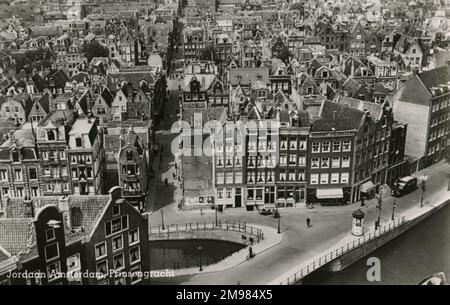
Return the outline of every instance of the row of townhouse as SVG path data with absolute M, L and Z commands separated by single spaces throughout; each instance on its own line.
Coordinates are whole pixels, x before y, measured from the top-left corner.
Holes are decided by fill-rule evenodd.
M 285 109 L 273 111 L 266 115 L 256 106 L 252 107 L 245 120 L 235 124 L 231 121 L 219 120 L 223 125 L 222 132 L 215 134 L 210 142 L 213 148 L 212 157 L 185 156 L 181 158 L 192 161 L 187 168 L 182 167 L 185 196 L 188 188 L 192 186 L 194 191 L 185 202 L 186 208 L 215 204 L 221 209 L 235 207 L 245 207 L 249 210 L 264 207 L 290 207 L 313 203 L 330 204 L 344 204 L 372 197 L 387 183 L 392 183 L 404 174 L 403 150 L 406 133 L 406 124 L 394 124 L 392 109 L 388 103 L 378 104 L 342 97 L 334 101 L 323 101 L 320 107 L 318 118 L 311 121 L 311 115 L 307 110 L 291 111 Z M 202 181 L 202 176 L 191 177 L 190 171 L 197 169 L 191 164 L 200 164 L 204 180 L 202 185 L 203 193 L 196 186 L 197 181 Z M 194 147 L 195 139 L 185 143 Z M 203 108 L 203 113 L 210 111 Z M 238 127 L 242 123 L 245 127 Z

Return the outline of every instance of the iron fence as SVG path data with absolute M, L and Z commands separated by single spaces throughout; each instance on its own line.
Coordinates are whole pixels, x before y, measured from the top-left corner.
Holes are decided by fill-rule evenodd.
M 377 238 L 382 235 L 395 229 L 402 225 L 405 221 L 405 216 L 404 216 L 382 226 L 377 230 L 365 235 L 346 244 L 336 248 L 320 257 L 309 264 L 303 267 L 297 272 L 293 275 L 289 277 L 284 281 L 280 282 L 280 285 L 288 285 L 296 283 L 307 275 L 321 267 L 326 264 L 366 243 Z
M 262 230 L 248 225 L 244 222 L 237 222 L 227 221 L 223 222 L 219 220 L 216 225 L 215 221 L 211 222 L 192 222 L 181 224 L 175 224 L 165 225 L 164 228 L 160 225 L 156 226 L 149 226 L 149 234 L 165 235 L 169 233 L 182 232 L 186 232 L 196 230 L 222 230 L 239 232 L 253 236 L 254 236 L 254 241 L 257 242 L 264 240 L 264 234 Z

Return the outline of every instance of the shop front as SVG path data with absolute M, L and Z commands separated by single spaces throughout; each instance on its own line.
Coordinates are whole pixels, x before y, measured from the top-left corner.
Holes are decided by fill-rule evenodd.
M 301 206 L 306 203 L 306 190 L 304 186 L 293 185 L 289 186 L 277 186 L 277 207 L 296 207 Z

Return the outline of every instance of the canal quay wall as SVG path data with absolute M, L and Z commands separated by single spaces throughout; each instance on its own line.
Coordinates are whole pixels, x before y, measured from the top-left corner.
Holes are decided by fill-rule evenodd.
M 203 266 L 201 270 L 197 267 L 178 269 L 173 270 L 174 276 L 191 275 L 204 273 L 224 271 L 235 267 L 249 260 L 249 246 L 252 246 L 252 252 L 255 256 L 281 243 L 284 237 L 283 233 L 278 233 L 276 229 L 269 227 L 254 224 L 248 225 L 244 223 L 226 222 L 216 223 L 193 223 L 165 226 L 164 230 L 160 227 L 154 227 L 149 229 L 149 241 L 170 240 L 218 240 L 239 243 L 247 246 L 227 257 L 215 264 Z M 152 271 L 158 272 L 157 269 Z
M 283 274 L 267 284 L 284 285 L 301 284 L 303 278 L 317 270 L 327 270 L 335 272 L 343 270 L 376 250 L 410 229 L 431 215 L 436 213 L 450 202 L 447 194 L 445 199 L 433 204 L 429 203 L 422 207 L 416 206 L 405 211 L 394 220 L 384 224 L 376 231 L 367 232 L 362 236 L 355 236 L 350 234 L 340 241 L 328 249 L 315 256 L 309 258 L 301 263 L 290 271 Z
M 367 256 L 378 249 L 412 228 L 425 219 L 436 213 L 450 202 L 450 200 L 447 200 L 425 212 L 410 220 L 406 220 L 404 223 L 394 229 L 387 232 L 365 243 L 356 249 L 352 250 L 326 265 L 324 269 L 328 271 L 335 272 L 341 271 Z

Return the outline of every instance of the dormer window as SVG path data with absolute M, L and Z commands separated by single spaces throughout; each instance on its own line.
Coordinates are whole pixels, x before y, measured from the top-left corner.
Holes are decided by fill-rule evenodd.
M 329 74 L 328 71 L 322 71 L 322 78 L 328 78 Z
M 82 141 L 81 137 L 77 137 L 75 138 L 76 146 L 77 147 L 82 147 Z
M 48 132 L 47 130 L 47 139 L 50 141 L 54 141 L 56 137 L 55 136 L 55 132 L 53 130 L 49 130 Z
M 14 151 L 13 150 L 12 155 L 13 162 L 20 162 L 20 158 L 19 153 L 18 151 Z
M 127 151 L 127 161 L 133 161 L 133 155 L 132 151 Z

